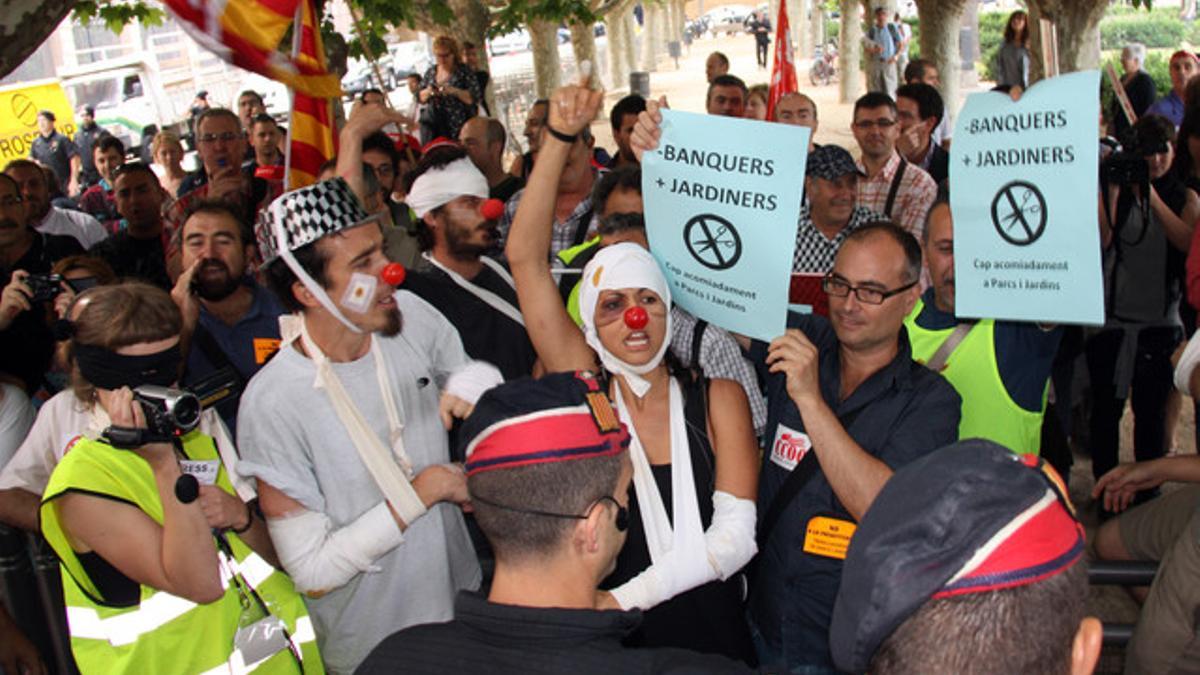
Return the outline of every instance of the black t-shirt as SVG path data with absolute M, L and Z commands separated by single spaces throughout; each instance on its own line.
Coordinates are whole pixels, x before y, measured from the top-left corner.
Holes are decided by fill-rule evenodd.
M 513 195 L 524 187 L 525 181 L 521 178 L 509 174 L 502 182 L 489 189 L 489 197 L 505 202 L 507 202 Z
M 503 313 L 456 284 L 446 273 L 424 261 L 408 277 L 403 287 L 436 307 L 458 330 L 465 350 L 471 358 L 486 361 L 498 367 L 507 380 L 530 375 L 537 357 L 525 328 Z M 513 307 L 518 307 L 515 289 L 487 266 L 470 282 L 499 296 Z
M 89 253 L 107 262 L 118 276 L 137 278 L 169 291 L 172 285 L 166 270 L 164 246 L 161 236 L 154 236 L 148 239 L 139 239 L 134 237 L 127 231 L 122 231 L 94 245 Z
M 51 303 L 47 302 L 33 307 L 31 311 L 20 312 L 6 330 L 0 332 L 0 372 L 12 375 L 21 379 L 27 391 L 31 393 L 37 390 L 50 366 L 55 344 L 50 326 L 52 312 Z M 51 235 L 34 232 L 33 242 L 29 250 L 12 267 L 0 268 L 0 285 L 7 286 L 14 270 L 23 270 L 33 274 L 47 274 L 55 262 L 68 256 L 84 253 L 82 248 L 74 237 Z

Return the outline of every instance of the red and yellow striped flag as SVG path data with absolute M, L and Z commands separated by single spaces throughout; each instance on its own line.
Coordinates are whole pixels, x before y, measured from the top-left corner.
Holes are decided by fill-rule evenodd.
M 312 96 L 293 88 L 291 117 L 288 130 L 287 175 L 287 189 L 294 189 L 314 183 L 322 163 L 336 156 L 336 149 L 331 100 Z M 327 72 L 326 60 L 313 0 L 299 0 L 293 37 L 292 59 L 302 69 L 312 72 Z
M 278 51 L 279 44 L 305 2 L 298 0 L 163 0 L 164 5 L 193 39 L 225 61 L 284 83 L 296 91 L 327 98 L 342 96 L 338 77 L 323 68 L 314 68 Z

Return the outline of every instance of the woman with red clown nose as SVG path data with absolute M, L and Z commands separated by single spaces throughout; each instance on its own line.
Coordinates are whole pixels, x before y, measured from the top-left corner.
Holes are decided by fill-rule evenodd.
M 690 373 L 672 369 L 664 358 L 670 343 L 670 290 L 655 259 L 642 247 L 624 242 L 601 249 L 584 269 L 580 297 L 582 334 L 567 314 L 550 271 L 548 259 L 558 177 L 580 130 L 594 119 L 603 96 L 581 85 L 559 89 L 552 97 L 544 142 L 511 228 L 506 249 L 526 326 L 540 359 L 548 371 L 595 370 L 599 364 L 607 380 L 608 394 L 631 435 L 630 454 L 634 469 L 629 536 L 612 573 L 597 594 L 597 608 L 643 609 L 644 621 L 631 640 L 639 646 L 675 646 L 753 661 L 753 648 L 742 610 L 739 572 L 757 551 L 755 539 L 758 454 L 748 403 L 740 386 L 729 380 L 700 381 Z

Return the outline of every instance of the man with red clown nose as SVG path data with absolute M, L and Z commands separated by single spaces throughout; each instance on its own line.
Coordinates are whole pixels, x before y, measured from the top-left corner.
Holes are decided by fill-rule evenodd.
M 446 429 L 454 417 L 466 416 L 481 393 L 501 380 L 494 366 L 468 360 L 454 327 L 424 300 L 392 286 L 403 274 L 383 256 L 383 238 L 377 220 L 365 211 L 344 180 L 337 178 L 284 194 L 265 209 L 256 229 L 268 282 L 290 313 L 279 320 L 283 343 L 277 355 L 250 382 L 240 402 L 238 437 L 243 446 L 241 473 L 257 480 L 260 503 L 281 563 L 306 599 L 329 672 L 350 674 L 382 638 L 404 627 L 451 618 L 455 593 L 478 586 L 480 575 L 459 507 L 469 499 L 462 467 L 450 463 Z
M 484 254 L 499 242 L 498 221 L 503 212 L 503 204 L 497 199 L 488 199 L 488 185 L 485 177 L 472 162 L 464 149 L 449 143 L 427 152 L 408 178 L 406 201 L 418 217 L 417 238 L 422 250 L 422 260 L 403 286 L 437 308 L 456 327 L 469 357 L 495 364 L 508 380 L 532 374 L 537 357 L 524 325 L 512 277 L 504 266 Z

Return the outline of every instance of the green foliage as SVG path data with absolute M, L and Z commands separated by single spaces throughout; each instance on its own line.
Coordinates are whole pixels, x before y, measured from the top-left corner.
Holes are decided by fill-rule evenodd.
M 1131 13 L 1106 16 L 1101 23 L 1101 46 L 1103 50 L 1120 49 L 1132 42 L 1142 43 L 1148 48 L 1177 48 L 1183 41 L 1194 42 L 1200 37 L 1200 27 L 1192 22 L 1179 21 L 1177 10 L 1171 8 L 1152 12 Z
M 591 26 L 599 19 L 593 12 L 590 3 L 583 0 L 515 0 L 504 5 L 500 11 L 492 13 L 492 20 L 488 35 L 492 37 L 506 34 L 526 26 L 533 21 L 543 20 L 554 22 L 578 23 Z
M 86 26 L 94 19 L 102 20 L 107 28 L 114 33 L 118 34 L 128 25 L 136 21 L 149 26 L 161 25 L 165 17 L 164 10 L 151 6 L 141 0 L 128 3 L 117 3 L 105 0 L 80 0 L 73 8 L 73 16 L 82 24 Z

